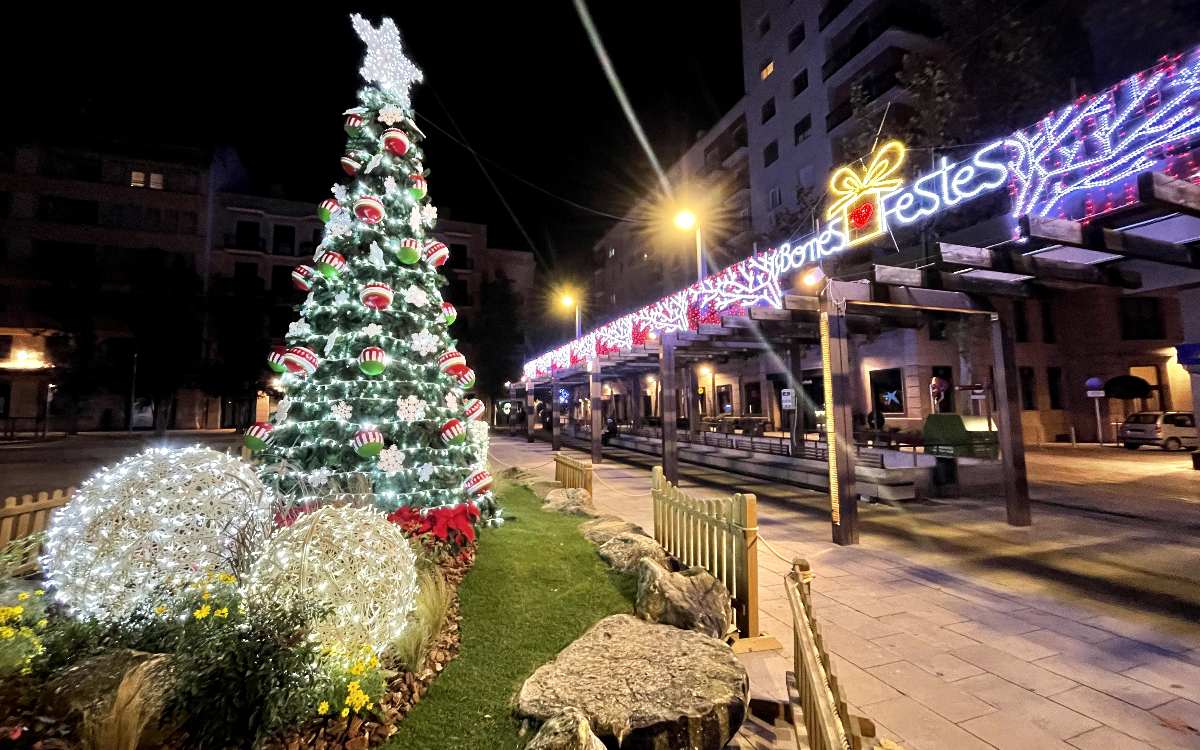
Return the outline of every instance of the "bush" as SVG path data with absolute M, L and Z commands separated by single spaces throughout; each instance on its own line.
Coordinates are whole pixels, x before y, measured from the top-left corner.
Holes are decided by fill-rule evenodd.
M 42 634 L 47 626 L 44 592 L 39 589 L 35 591 L 8 591 L 0 599 L 0 677 L 10 677 L 14 675 L 30 675 L 33 671 L 33 660 L 44 652 Z

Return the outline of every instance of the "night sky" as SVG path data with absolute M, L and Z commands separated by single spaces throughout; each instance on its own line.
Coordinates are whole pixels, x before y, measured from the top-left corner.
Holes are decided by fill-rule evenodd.
M 0 52 L 7 71 L 5 141 L 35 139 L 84 143 L 124 142 L 236 147 L 261 192 L 276 186 L 287 197 L 318 201 L 341 174 L 338 163 L 345 141 L 340 112 L 355 104 L 362 50 L 346 16 L 356 10 L 375 20 L 385 13 L 395 17 L 411 56 L 426 74 L 414 100 L 426 140 L 431 196 L 445 216 L 488 223 L 492 246 L 536 249 L 548 263 L 583 271 L 574 263 L 609 223 L 524 186 L 505 172 L 512 171 L 551 192 L 606 212 L 623 213 L 636 195 L 651 185 L 650 169 L 622 115 L 569 0 L 518 3 L 450 2 L 280 5 L 277 13 L 213 4 L 159 5 L 162 15 L 137 14 L 113 4 L 68 13 L 59 5 L 5 11 L 9 42 Z M 737 0 L 702 3 L 605 0 L 589 7 L 619 74 L 664 165 L 670 163 L 696 134 L 716 121 L 741 95 L 740 31 Z M 488 162 L 489 172 L 517 218 L 513 220 L 469 153 L 438 132 L 432 121 L 501 166 Z

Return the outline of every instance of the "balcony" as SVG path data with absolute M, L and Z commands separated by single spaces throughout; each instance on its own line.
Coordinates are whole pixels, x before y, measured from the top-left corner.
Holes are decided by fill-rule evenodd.
M 266 248 L 266 239 L 260 236 L 256 237 L 232 234 L 224 234 L 224 245 L 225 249 L 241 250 L 246 251 L 264 252 Z
M 880 13 L 863 21 L 842 43 L 835 46 L 833 51 L 822 67 L 823 80 L 827 80 L 888 31 L 896 30 L 924 36 L 935 36 L 939 31 L 938 24 L 929 11 L 918 4 L 917 6 L 900 8 L 896 6 L 888 7 Z
M 857 83 L 861 88 L 867 103 L 874 101 L 898 85 L 897 74 L 900 70 L 900 65 L 894 65 L 868 75 Z M 848 95 L 847 98 L 831 110 L 827 116 L 826 123 L 826 132 L 830 133 L 838 126 L 847 120 L 853 113 L 853 104 Z
M 839 15 L 851 4 L 852 0 L 830 0 L 821 11 L 819 17 L 819 29 L 823 30 Z
M 746 162 L 748 158 L 748 148 L 744 145 L 740 145 L 728 154 L 721 162 L 721 166 L 728 169 L 731 169 L 742 163 Z

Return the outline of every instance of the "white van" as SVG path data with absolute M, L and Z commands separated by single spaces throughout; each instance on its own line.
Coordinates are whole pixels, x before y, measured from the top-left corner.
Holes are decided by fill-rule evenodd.
M 1144 445 L 1154 445 L 1166 450 L 1194 449 L 1200 446 L 1194 414 L 1189 412 L 1159 411 L 1155 412 L 1140 412 L 1129 415 L 1119 429 L 1119 440 L 1126 449 L 1135 450 Z

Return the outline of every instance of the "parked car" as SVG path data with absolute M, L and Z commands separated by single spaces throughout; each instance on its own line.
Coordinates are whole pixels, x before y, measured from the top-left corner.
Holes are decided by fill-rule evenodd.
M 1194 413 L 1189 412 L 1167 411 L 1140 412 L 1129 415 L 1119 429 L 1119 440 L 1127 450 L 1135 450 L 1144 445 L 1154 445 L 1166 450 L 1194 449 L 1200 446 L 1200 437 L 1197 432 Z

